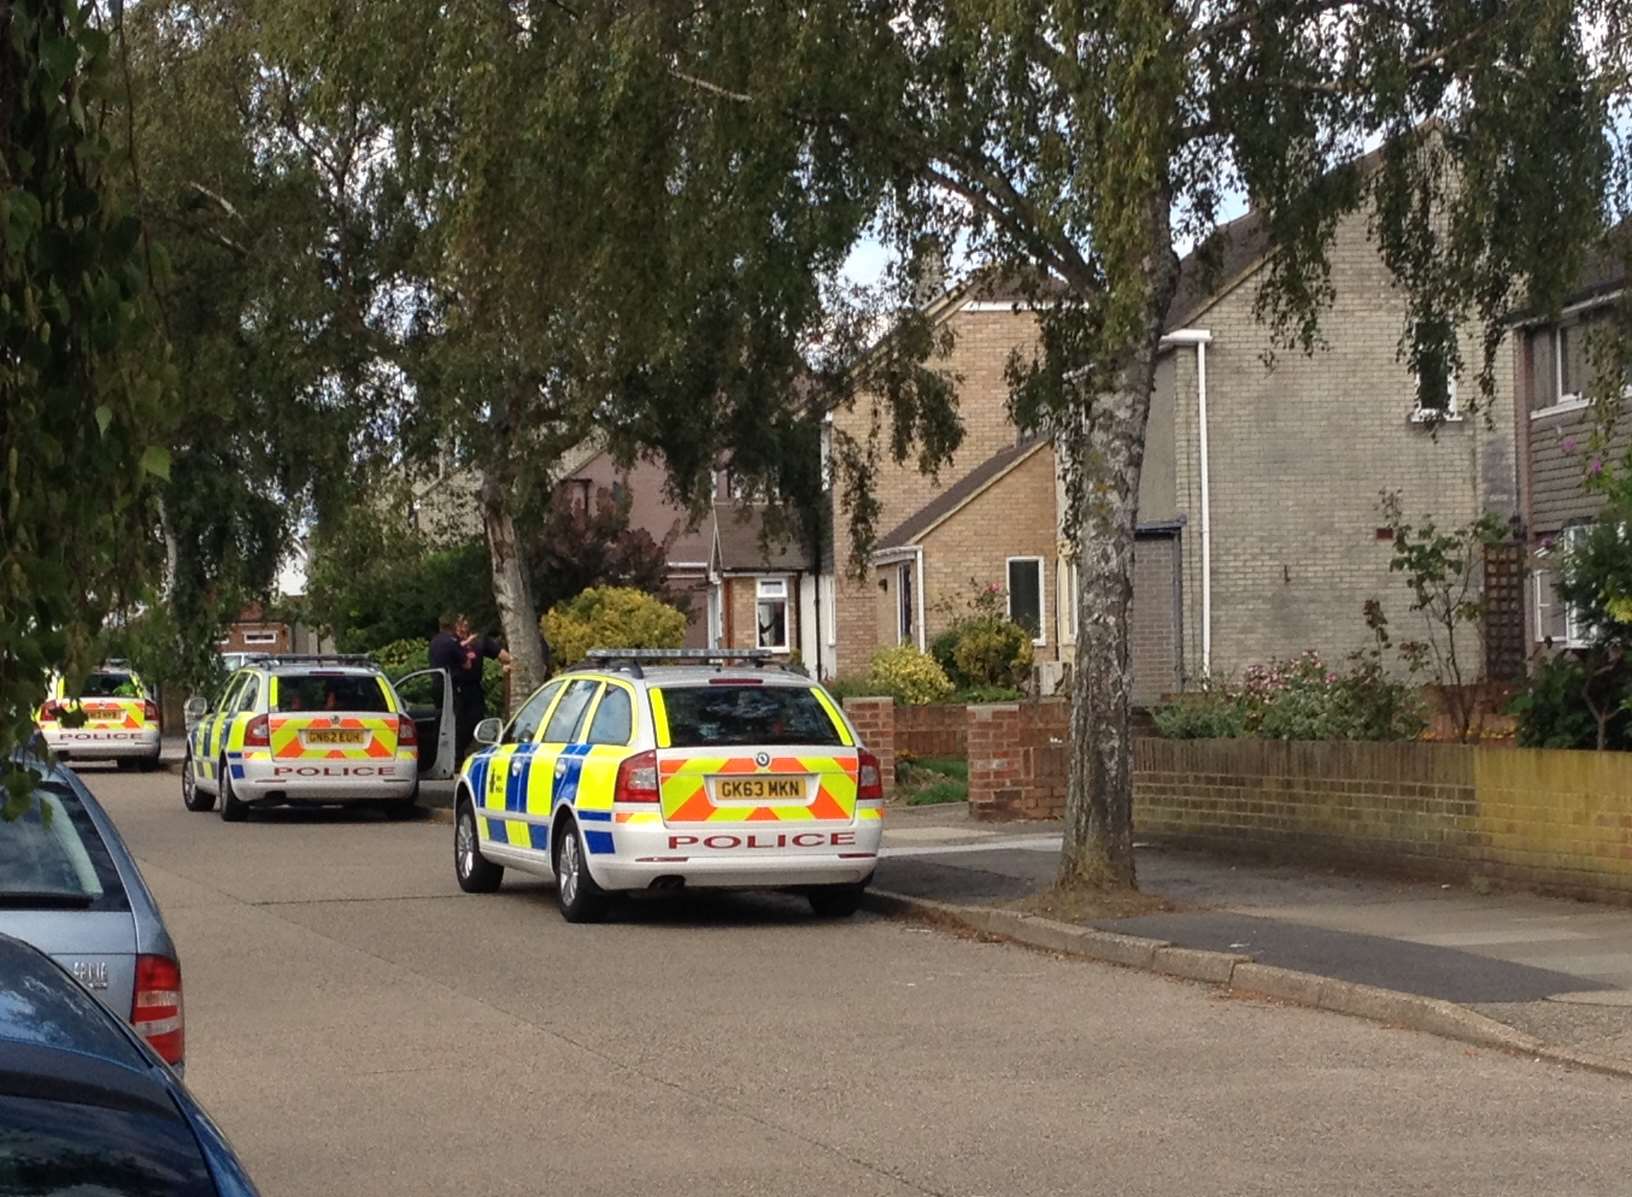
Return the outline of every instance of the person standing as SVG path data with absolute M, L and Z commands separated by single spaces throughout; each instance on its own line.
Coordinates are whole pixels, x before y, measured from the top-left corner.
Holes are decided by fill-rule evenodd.
M 475 727 L 487 715 L 485 695 L 482 683 L 483 662 L 490 658 L 497 659 L 508 671 L 511 655 L 494 638 L 473 633 L 467 616 L 461 614 L 456 619 L 454 631 L 460 654 L 460 666 L 453 671 L 457 754 L 461 763 L 470 749 Z

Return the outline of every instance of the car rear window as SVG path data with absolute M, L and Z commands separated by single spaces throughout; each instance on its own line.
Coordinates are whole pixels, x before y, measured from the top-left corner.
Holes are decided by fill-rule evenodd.
M 89 674 L 78 696 L 83 698 L 141 697 L 140 687 L 132 673 L 119 671 L 99 671 Z
M 277 680 L 276 700 L 271 709 L 281 713 L 309 711 L 386 712 L 391 709 L 381 680 L 378 676 L 312 673 L 308 674 L 279 674 Z
M 216 1191 L 209 1168 L 188 1125 L 178 1117 L 167 1117 L 142 1109 L 125 1109 L 0 1095 L 0 1194 L 28 1194 L 41 1197 L 213 1197 Z
M 38 787 L 29 795 L 25 812 L 13 819 L 0 819 L 0 910 L 43 909 L 128 910 L 128 901 L 115 864 L 93 821 L 75 793 L 65 787 L 47 784 Z
M 810 689 L 798 686 L 736 685 L 726 683 L 660 689 L 667 719 L 670 746 L 678 748 L 701 747 L 718 744 L 739 745 L 838 745 L 843 743 L 833 719 Z

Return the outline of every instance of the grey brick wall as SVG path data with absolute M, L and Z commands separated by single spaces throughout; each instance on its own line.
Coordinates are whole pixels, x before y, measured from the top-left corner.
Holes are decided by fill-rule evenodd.
M 1396 353 L 1405 318 L 1404 304 L 1367 235 L 1364 216 L 1343 222 L 1331 256 L 1336 302 L 1322 323 L 1327 344 L 1310 355 L 1282 349 L 1270 369 L 1271 334 L 1252 314 L 1258 276 L 1251 276 L 1192 322 L 1213 334 L 1207 353 L 1212 521 L 1212 664 L 1215 674 L 1235 674 L 1251 664 L 1313 648 L 1335 661 L 1368 642 L 1360 607 L 1370 596 L 1380 597 L 1399 636 L 1419 635 L 1419 617 L 1410 614 L 1403 579 L 1390 572 L 1391 546 L 1377 539 L 1379 492 L 1398 489 L 1412 518 L 1431 513 L 1439 524 L 1462 523 L 1484 508 L 1511 514 L 1517 507 L 1511 355 L 1499 363 L 1498 400 L 1490 410 L 1491 428 L 1481 414 L 1431 430 L 1409 420 L 1415 401 L 1415 379 Z M 1201 658 L 1200 494 L 1195 351 L 1186 346 L 1173 351 L 1176 506 L 1189 517 L 1183 542 L 1184 646 L 1189 664 Z M 1470 365 L 1458 387 L 1464 406 L 1476 392 L 1477 343 L 1469 336 L 1463 348 Z

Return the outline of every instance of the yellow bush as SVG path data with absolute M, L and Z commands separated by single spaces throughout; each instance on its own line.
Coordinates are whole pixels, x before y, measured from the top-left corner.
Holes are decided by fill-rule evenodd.
M 953 686 L 945 671 L 932 656 L 908 644 L 881 650 L 872 657 L 869 678 L 870 683 L 879 693 L 887 693 L 899 703 L 907 705 L 920 705 L 946 698 L 953 692 Z
M 685 614 L 642 591 L 627 587 L 590 587 L 572 599 L 554 606 L 541 620 L 543 632 L 559 666 L 573 665 L 583 660 L 590 648 L 678 648 L 683 644 L 687 623 Z

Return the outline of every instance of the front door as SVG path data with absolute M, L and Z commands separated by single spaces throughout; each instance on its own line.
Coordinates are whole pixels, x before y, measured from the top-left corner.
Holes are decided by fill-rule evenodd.
M 421 780 L 447 780 L 456 774 L 456 726 L 451 679 L 446 669 L 429 669 L 408 674 L 392 684 L 405 711 L 415 724 L 418 744 L 418 772 Z
M 547 840 L 547 807 L 536 826 L 528 819 L 528 793 L 533 781 L 532 767 L 538 747 L 536 735 L 566 683 L 556 680 L 539 689 L 525 702 L 505 730 L 501 743 L 484 751 L 471 778 L 477 785 L 483 810 L 483 838 L 518 849 L 539 849 Z

